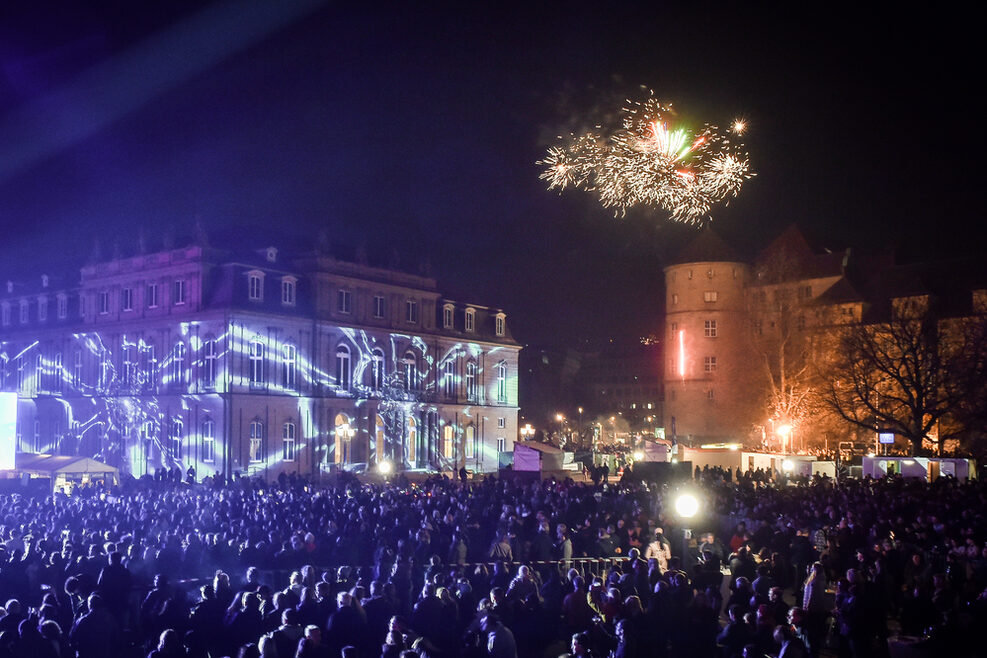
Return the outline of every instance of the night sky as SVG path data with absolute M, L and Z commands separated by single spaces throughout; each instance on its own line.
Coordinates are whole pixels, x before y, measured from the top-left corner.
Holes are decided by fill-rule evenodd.
M 86 8 L 40 3 L 0 12 L 0 277 L 15 278 L 74 269 L 86 260 L 98 235 L 104 255 L 133 252 L 141 229 L 155 248 L 168 224 L 186 236 L 199 221 L 219 247 L 305 247 L 323 227 L 340 257 L 365 244 L 372 260 L 384 265 L 397 253 L 401 267 L 415 271 L 427 261 L 451 297 L 506 308 L 517 339 L 534 345 L 653 332 L 661 304 L 661 267 L 696 229 L 669 224 L 659 211 L 637 210 L 618 220 L 585 192 L 547 192 L 535 164 L 558 134 L 594 125 L 648 86 L 690 120 L 728 125 L 736 116 L 748 120 L 747 146 L 756 176 L 729 206 L 713 209 L 714 227 L 747 254 L 795 221 L 819 246 L 895 246 L 904 260 L 980 250 L 984 129 L 979 21 L 930 6 L 909 15 L 902 6 L 886 13 L 828 4 L 796 9 L 786 5 L 697 9 L 694 3 L 637 6 L 567 3 L 540 9 L 540 3 L 441 10 L 412 3 L 368 5 L 362 9 L 321 2 L 139 3 L 121 0 Z

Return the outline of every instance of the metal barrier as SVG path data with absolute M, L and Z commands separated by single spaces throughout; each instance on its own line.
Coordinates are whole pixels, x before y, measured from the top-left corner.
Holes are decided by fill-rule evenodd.
M 574 557 L 567 560 L 538 561 L 534 560 L 510 561 L 488 560 L 479 562 L 455 563 L 444 563 L 440 565 L 443 570 L 463 569 L 467 575 L 473 572 L 477 567 L 482 566 L 491 571 L 497 563 L 502 562 L 513 575 L 520 566 L 527 566 L 542 572 L 547 568 L 556 568 L 562 576 L 574 567 L 584 579 L 599 577 L 605 580 L 610 572 L 618 568 L 630 558 L 624 557 Z M 270 585 L 276 592 L 290 585 L 290 575 L 301 568 L 285 569 L 259 570 L 260 582 Z M 188 591 L 205 584 L 212 584 L 213 576 L 177 580 L 172 583 Z M 335 565 L 326 567 L 313 566 L 318 574 L 326 573 L 335 574 L 340 568 L 348 568 L 354 575 L 362 569 L 373 568 L 374 565 Z M 428 568 L 428 564 L 417 567 L 423 570 Z M 234 588 L 236 574 L 234 573 Z

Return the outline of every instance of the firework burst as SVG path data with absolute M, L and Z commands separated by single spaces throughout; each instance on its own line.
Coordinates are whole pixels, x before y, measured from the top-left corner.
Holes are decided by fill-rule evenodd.
M 746 122 L 738 119 L 731 127 L 732 138 L 709 123 L 697 132 L 672 124 L 674 114 L 670 106 L 662 105 L 652 94 L 645 101 L 629 102 L 622 110 L 622 126 L 611 134 L 588 132 L 581 135 L 570 135 L 567 146 L 555 146 L 549 149 L 545 158 L 536 163 L 545 167 L 539 178 L 548 181 L 548 188 L 562 190 L 571 187 L 595 193 L 604 207 L 614 209 L 616 215 L 624 215 L 629 207 L 644 205 L 660 208 L 668 212 L 672 220 L 687 223 L 699 223 L 714 205 L 737 195 L 745 181 L 754 176 L 739 137 L 746 129 Z

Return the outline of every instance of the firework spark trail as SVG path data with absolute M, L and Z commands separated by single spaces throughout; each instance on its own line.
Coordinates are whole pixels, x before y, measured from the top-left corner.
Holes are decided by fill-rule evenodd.
M 545 167 L 539 178 L 548 182 L 548 188 L 563 190 L 570 187 L 595 193 L 604 207 L 614 209 L 616 215 L 624 215 L 629 207 L 644 205 L 660 208 L 668 212 L 672 220 L 692 224 L 702 221 L 713 206 L 738 195 L 743 183 L 754 175 L 741 143 L 720 132 L 715 125 L 707 124 L 696 134 L 683 127 L 669 126 L 673 114 L 670 106 L 663 106 L 652 94 L 642 102 L 631 102 L 622 111 L 622 126 L 610 135 L 593 132 L 570 136 L 568 146 L 551 146 L 545 158 L 536 163 Z M 736 120 L 730 132 L 738 136 L 747 128 L 743 120 Z

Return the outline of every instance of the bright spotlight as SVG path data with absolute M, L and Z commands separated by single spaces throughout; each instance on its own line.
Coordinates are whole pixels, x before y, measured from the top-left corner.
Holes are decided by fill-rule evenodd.
M 644 459 L 644 453 L 641 451 L 635 451 L 632 455 L 635 461 L 640 461 Z
M 379 463 L 377 468 L 379 473 L 383 475 L 388 475 L 392 473 L 394 469 L 393 463 L 387 460 L 384 460 Z
M 691 494 L 686 493 L 680 495 L 675 502 L 675 507 L 676 511 L 679 516 L 687 519 L 695 516 L 699 509 L 699 502 L 697 498 Z
M 782 460 L 782 470 L 785 472 L 791 472 L 794 467 L 794 462 L 788 459 Z

